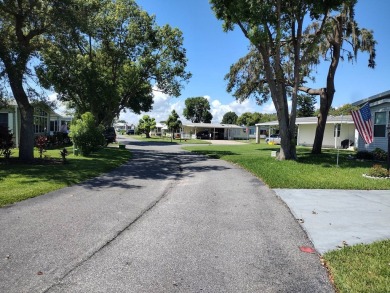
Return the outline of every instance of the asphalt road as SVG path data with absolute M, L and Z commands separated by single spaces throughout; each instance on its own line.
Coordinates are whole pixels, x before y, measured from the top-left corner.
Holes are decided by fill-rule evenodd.
M 220 160 L 211 159 L 181 151 L 179 147 L 163 144 L 159 145 L 128 141 L 127 148 L 132 150 L 133 159 L 118 169 L 93 180 L 0 209 L 0 292 L 219 292 L 334 292 L 317 254 L 305 253 L 299 249 L 303 246 L 312 247 L 312 244 L 287 207 L 275 193 L 250 174 L 236 166 Z

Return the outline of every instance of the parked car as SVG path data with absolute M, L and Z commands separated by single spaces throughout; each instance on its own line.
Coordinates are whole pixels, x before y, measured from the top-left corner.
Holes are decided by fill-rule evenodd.
M 271 135 L 265 139 L 265 142 L 268 144 L 272 143 L 273 144 L 280 144 L 281 140 L 280 136 L 277 134 L 273 134 Z
M 134 135 L 135 134 L 135 130 L 133 129 L 128 129 L 126 132 L 127 135 Z
M 116 133 L 114 127 L 108 127 L 104 130 L 103 134 L 107 144 L 112 143 L 116 141 Z
M 196 133 L 196 138 L 199 139 L 210 139 L 210 134 L 208 130 L 204 130 Z

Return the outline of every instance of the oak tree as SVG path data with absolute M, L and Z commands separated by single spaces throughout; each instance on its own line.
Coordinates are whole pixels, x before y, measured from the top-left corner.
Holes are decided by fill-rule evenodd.
M 260 80 L 260 84 L 255 82 L 256 90 L 262 96 L 270 96 L 275 106 L 278 119 L 281 137 L 281 147 L 278 159 L 296 159 L 295 134 L 295 127 L 298 87 L 301 83 L 310 54 L 318 43 L 323 29 L 323 25 L 326 21 L 330 10 L 338 7 L 341 1 L 322 1 L 308 0 L 304 1 L 284 0 L 267 1 L 253 0 L 209 0 L 218 19 L 224 20 L 224 30 L 233 30 L 237 25 L 253 47 L 252 51 L 256 60 L 254 70 L 261 68 L 262 77 L 252 75 L 249 71 L 249 77 Z M 316 32 L 305 36 L 304 25 L 309 17 L 313 19 L 319 19 L 321 24 Z M 289 112 L 288 99 L 291 94 L 291 110 Z M 253 88 L 249 87 L 249 91 Z
M 47 48 L 49 44 L 55 42 L 61 38 L 77 38 L 82 30 L 82 18 L 78 18 L 76 7 L 81 2 L 86 1 L 71 0 L 58 1 L 54 0 L 20 0 L 16 1 L 8 0 L 2 0 L 0 6 L 0 79 L 6 80 L 20 111 L 21 124 L 20 135 L 19 158 L 23 160 L 33 160 L 34 141 L 33 122 L 33 108 L 29 94 L 29 85 L 26 80 L 33 74 L 32 61 L 39 62 L 37 58 Z M 87 5 L 92 1 L 87 1 Z
M 234 112 L 230 111 L 224 114 L 224 115 L 221 123 L 224 124 L 235 124 L 237 123 L 238 115 Z
M 183 112 L 184 117 L 194 123 L 210 123 L 213 117 L 211 113 L 210 112 L 210 106 L 209 102 L 206 98 L 202 97 L 190 97 L 192 98 L 187 98 L 185 101 L 185 108 Z
M 110 125 L 114 119 L 119 116 L 120 112 L 129 110 L 137 114 L 151 110 L 153 103 L 153 90 L 157 90 L 171 96 L 179 96 L 184 82 L 190 78 L 191 74 L 186 71 L 186 51 L 183 47 L 183 36 L 180 30 L 167 25 L 159 27 L 156 23 L 155 18 L 144 11 L 132 0 L 107 1 L 97 12 L 90 11 L 88 7 L 80 7 L 81 12 L 89 19 L 86 32 L 78 43 L 55 44 L 43 57 L 45 61 L 37 70 L 42 83 L 59 93 L 60 100 L 70 103 L 79 114 L 89 110 L 95 115 L 97 124 Z

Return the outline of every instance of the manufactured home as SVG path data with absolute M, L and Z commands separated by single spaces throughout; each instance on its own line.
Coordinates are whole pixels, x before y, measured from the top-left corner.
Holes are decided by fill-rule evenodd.
M 38 106 L 34 108 L 34 123 L 33 127 L 35 135 L 52 135 L 56 132 L 60 131 L 62 125 L 70 123 L 71 119 L 70 117 L 66 117 L 58 114 L 52 110 L 46 107 L 40 107 Z M 20 113 L 18 107 L 15 103 L 11 103 L 6 107 L 0 109 L 0 125 L 4 126 L 11 130 L 13 137 L 14 142 L 16 147 L 19 147 L 20 139 L 20 134 L 21 120 Z
M 390 138 L 390 91 L 388 91 L 357 101 L 351 105 L 361 107 L 367 103 L 368 103 L 370 108 L 373 131 L 373 142 L 369 144 L 365 144 L 364 140 L 359 136 L 357 140 L 357 146 L 358 150 L 363 151 L 372 151 L 378 148 L 388 151 L 389 144 Z

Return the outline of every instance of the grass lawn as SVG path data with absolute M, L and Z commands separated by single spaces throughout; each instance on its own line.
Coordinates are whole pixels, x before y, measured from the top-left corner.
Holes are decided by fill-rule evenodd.
M 74 156 L 72 147 L 67 148 L 69 154 L 67 157 L 67 164 L 58 163 L 54 164 L 36 164 L 32 165 L 20 164 L 4 164 L 4 161 L 0 160 L 0 206 L 16 202 L 33 197 L 58 189 L 75 184 L 96 176 L 104 172 L 111 170 L 129 160 L 132 154 L 126 149 L 119 149 L 117 145 L 112 147 L 108 147 L 100 150 L 87 157 L 78 156 Z M 55 150 L 49 150 L 44 153 L 45 157 L 61 159 L 59 148 Z M 18 153 L 14 150 L 13 157 L 17 157 Z M 36 151 L 34 157 L 38 159 L 39 155 Z
M 311 155 L 311 148 L 297 147 L 297 161 L 279 161 L 271 156 L 271 151 L 279 151 L 279 146 L 275 145 L 249 143 L 244 145 L 211 145 L 185 146 L 184 148 L 191 151 L 232 162 L 241 166 L 249 171 L 258 177 L 271 188 L 321 189 L 346 189 L 369 190 L 383 190 L 390 189 L 390 180 L 386 179 L 370 179 L 362 176 L 373 166 L 374 162 L 368 161 L 358 161 L 351 159 L 352 151 L 340 150 L 339 155 L 339 162 L 337 167 L 337 150 L 324 150 L 321 155 Z M 381 163 L 385 167 L 386 163 Z
M 339 151 L 339 167 L 336 163 L 337 157 L 337 150 L 325 150 L 322 155 L 312 156 L 309 148 L 297 148 L 298 161 L 278 161 L 271 157 L 271 151 L 277 151 L 280 147 L 270 145 L 249 143 L 241 145 L 210 145 L 206 142 L 201 140 L 173 140 L 172 143 L 193 144 L 200 144 L 196 146 L 185 145 L 185 149 L 216 158 L 220 158 L 232 162 L 241 166 L 257 176 L 272 188 L 301 188 L 350 189 L 390 189 L 390 180 L 379 180 L 369 179 L 362 176 L 375 163 L 367 161 L 357 161 L 350 158 L 353 153 L 348 151 Z M 0 160 L 0 206 L 19 201 L 80 182 L 108 171 L 120 165 L 130 159 L 131 153 L 127 150 L 115 146 L 102 149 L 89 157 L 73 156 L 71 148 L 67 148 L 70 154 L 67 158 L 69 164 L 7 165 Z M 357 245 L 330 252 L 324 255 L 324 259 L 335 283 L 339 293 L 360 292 L 390 292 L 390 240 L 367 245 Z M 137 136 L 130 136 L 139 140 L 171 143 L 169 138 L 148 138 Z M 49 150 L 44 155 L 52 158 L 60 158 L 60 150 Z M 34 157 L 39 157 L 37 152 Z
M 324 255 L 324 259 L 330 272 L 333 277 L 334 283 L 340 293 L 368 293 L 379 293 L 390 292 L 390 240 L 386 240 L 367 245 L 361 244 L 343 248 L 344 249 L 329 252 Z
M 350 156 L 353 152 L 343 150 L 339 152 L 339 166 L 337 166 L 337 150 L 324 150 L 322 155 L 312 155 L 309 148 L 297 148 L 298 161 L 278 161 L 271 157 L 271 151 L 277 151 L 279 147 L 264 144 L 250 144 L 235 146 L 231 145 L 227 146 L 212 145 L 208 146 L 189 146 L 184 148 L 202 154 L 232 162 L 241 166 L 257 176 L 272 188 L 293 188 L 302 189 L 306 188 L 341 189 L 365 189 L 370 190 L 381 189 L 385 190 L 390 189 L 390 179 L 369 179 L 362 176 L 375 163 L 368 161 L 361 161 L 351 160 Z M 323 256 L 334 282 L 337 292 L 343 293 L 368 292 L 379 293 L 390 292 L 390 239 L 372 244 L 351 246 L 330 252 Z
M 197 139 L 172 139 L 172 142 L 170 137 L 167 137 L 163 136 L 164 137 L 155 136 L 148 138 L 147 138 L 143 135 L 129 135 L 127 136 L 141 141 L 158 142 L 163 142 L 177 144 L 202 144 L 206 145 L 211 144 L 208 142 L 203 140 Z

